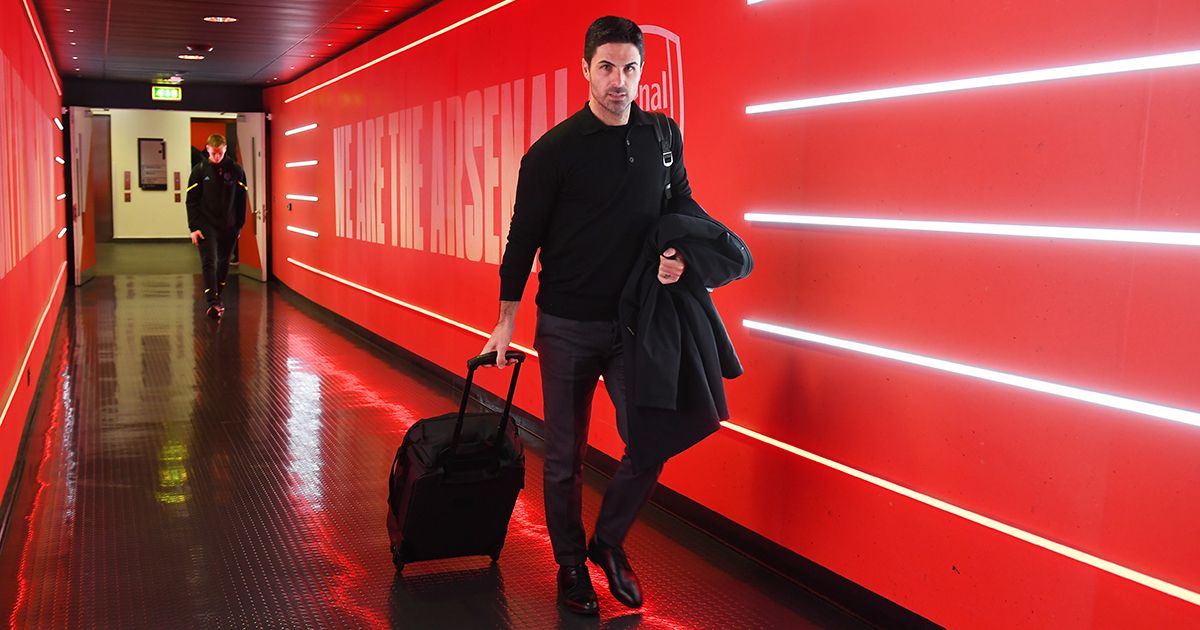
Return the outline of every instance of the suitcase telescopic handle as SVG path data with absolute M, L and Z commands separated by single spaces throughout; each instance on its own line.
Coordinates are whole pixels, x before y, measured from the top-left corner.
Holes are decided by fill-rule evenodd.
M 493 351 L 471 358 L 467 363 L 469 372 L 477 368 L 495 364 L 497 359 L 497 352 Z M 520 363 L 524 361 L 526 357 L 526 353 L 516 350 L 507 350 L 505 356 L 507 360 L 514 360 Z
M 481 367 L 495 364 L 498 354 L 494 351 L 474 357 L 467 362 L 468 371 L 452 441 L 448 452 L 453 457 L 459 444 L 475 370 Z M 516 361 L 511 379 L 503 413 L 499 425 L 497 436 L 497 453 L 503 445 L 502 440 L 511 411 L 517 381 L 520 369 L 527 355 L 523 352 L 514 350 L 508 350 L 505 355 L 506 359 Z

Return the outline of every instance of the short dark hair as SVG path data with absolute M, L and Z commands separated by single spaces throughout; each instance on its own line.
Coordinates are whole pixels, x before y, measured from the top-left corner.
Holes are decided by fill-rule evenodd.
M 584 57 L 589 66 L 597 49 L 604 44 L 615 43 L 634 44 L 637 48 L 640 56 L 644 61 L 644 46 L 643 33 L 636 23 L 626 18 L 614 16 L 606 16 L 597 19 L 588 28 L 585 36 Z

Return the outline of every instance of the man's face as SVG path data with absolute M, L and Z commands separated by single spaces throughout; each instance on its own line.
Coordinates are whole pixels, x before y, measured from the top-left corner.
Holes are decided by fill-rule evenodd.
M 210 145 L 206 146 L 210 162 L 214 164 L 218 164 L 224 159 L 227 147 L 228 146 L 223 144 L 217 147 Z
M 625 43 L 610 43 L 599 46 L 596 50 L 590 65 L 584 60 L 584 73 L 590 84 L 591 99 L 605 110 L 618 117 L 623 115 L 637 95 L 638 86 L 642 72 L 642 60 L 636 45 Z

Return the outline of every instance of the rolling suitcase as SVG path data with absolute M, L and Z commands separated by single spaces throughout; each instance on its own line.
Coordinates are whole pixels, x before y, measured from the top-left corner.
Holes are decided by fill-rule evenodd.
M 459 411 L 419 420 L 410 427 L 396 453 L 389 479 L 387 524 L 393 561 L 398 572 L 409 562 L 477 555 L 491 556 L 493 562 L 498 560 L 518 493 L 524 485 L 525 463 L 522 443 L 510 418 L 514 392 L 525 353 L 510 350 L 505 357 L 516 360 L 503 413 L 465 413 L 475 369 L 496 361 L 494 351 L 468 360 L 468 372 Z

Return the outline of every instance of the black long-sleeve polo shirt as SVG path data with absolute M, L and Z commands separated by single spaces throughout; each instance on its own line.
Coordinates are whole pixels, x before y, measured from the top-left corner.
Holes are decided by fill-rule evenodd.
M 189 178 L 186 199 L 189 230 L 196 231 L 206 227 L 214 229 L 236 231 L 243 227 L 247 212 L 247 182 L 244 169 L 227 155 L 219 164 L 214 164 L 206 158 L 195 166 Z
M 536 254 L 540 247 L 539 289 L 535 303 L 548 314 L 581 321 L 616 320 L 621 292 L 649 230 L 663 212 L 664 170 L 662 148 L 654 131 L 654 117 L 632 103 L 628 125 L 608 126 L 598 119 L 585 104 L 581 110 L 558 125 L 533 144 L 521 162 L 512 221 L 500 273 L 500 300 L 520 301 Z M 669 167 L 673 200 L 691 196 L 691 191 L 683 161 L 682 137 L 675 121 L 669 121 L 674 164 Z

